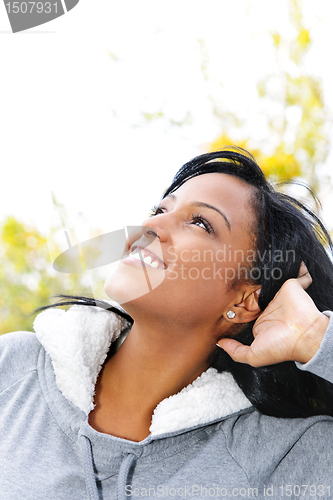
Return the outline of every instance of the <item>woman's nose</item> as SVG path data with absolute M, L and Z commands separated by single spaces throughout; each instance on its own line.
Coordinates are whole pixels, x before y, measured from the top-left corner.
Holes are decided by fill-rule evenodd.
M 160 213 L 160 215 L 149 218 L 143 221 L 142 225 L 144 234 L 149 238 L 157 238 L 161 241 L 166 241 L 168 238 L 168 231 L 166 223 L 164 219 L 164 215 Z

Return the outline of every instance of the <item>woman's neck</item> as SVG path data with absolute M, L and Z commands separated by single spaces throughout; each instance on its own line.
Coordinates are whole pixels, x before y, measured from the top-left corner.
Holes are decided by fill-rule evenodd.
M 193 328 L 189 332 L 159 325 L 158 331 L 155 325 L 142 325 L 134 323 L 130 333 L 122 345 L 112 358 L 105 363 L 96 385 L 95 408 L 89 415 L 89 422 L 96 430 L 134 441 L 140 441 L 148 436 L 153 412 L 157 405 L 164 399 L 178 392 L 192 382 L 208 368 L 208 360 L 215 345 L 213 341 L 205 342 L 207 332 L 199 331 L 195 332 Z

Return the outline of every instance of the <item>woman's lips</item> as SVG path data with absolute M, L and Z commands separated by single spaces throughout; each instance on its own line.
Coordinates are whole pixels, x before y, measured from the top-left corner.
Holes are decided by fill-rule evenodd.
M 149 251 L 145 248 L 132 246 L 132 252 L 123 259 L 125 259 L 138 264 L 147 266 L 152 268 L 157 269 L 165 270 L 167 266 L 166 266 L 162 260 L 153 253 Z

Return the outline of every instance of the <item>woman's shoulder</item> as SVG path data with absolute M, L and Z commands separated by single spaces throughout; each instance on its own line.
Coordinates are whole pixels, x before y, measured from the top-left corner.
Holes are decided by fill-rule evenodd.
M 0 392 L 1 392 L 19 379 L 23 377 L 30 372 L 37 369 L 37 364 L 38 356 L 42 347 L 35 334 L 31 332 L 23 331 L 8 333 L 0 336 Z
M 0 335 L 0 363 L 3 359 L 3 358 L 10 354 L 16 353 L 19 357 L 26 358 L 27 354 L 30 354 L 34 351 L 39 351 L 41 345 L 34 332 L 26 331 L 18 331 Z
M 250 442 L 252 438 L 257 444 L 261 443 L 263 445 L 276 437 L 276 446 L 288 447 L 303 438 L 307 439 L 311 434 L 311 436 L 319 432 L 321 427 L 329 427 L 333 430 L 333 417 L 325 414 L 320 414 L 307 417 L 291 418 L 284 418 L 267 415 L 262 413 L 252 406 L 249 410 L 232 416 L 226 421 L 221 423 L 221 427 L 234 445 L 238 440 L 240 444 L 244 440 L 244 435 L 247 435 Z M 333 453 L 333 432 L 331 432 L 330 438 Z
M 296 484 L 306 484 L 307 480 L 316 476 L 326 483 L 331 476 L 331 466 L 333 458 L 333 417 L 326 415 L 320 415 L 304 418 L 281 418 L 265 415 L 252 407 L 247 411 L 231 417 L 220 423 L 220 427 L 224 434 L 226 441 L 226 446 L 230 454 L 246 473 L 250 481 L 255 484 L 258 477 L 265 477 L 272 481 L 283 484 L 288 473 L 292 470 Z M 308 468 L 312 468 L 311 475 Z

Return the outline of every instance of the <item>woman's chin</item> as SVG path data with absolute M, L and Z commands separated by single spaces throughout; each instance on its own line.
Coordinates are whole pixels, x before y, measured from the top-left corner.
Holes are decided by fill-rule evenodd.
M 120 261 L 117 267 L 109 276 L 104 286 L 104 290 L 107 296 L 121 305 L 135 300 L 150 293 L 155 288 L 161 284 L 165 276 L 165 272 L 161 270 L 151 269 L 138 265 L 127 264 L 122 261 Z
M 119 304 L 122 305 L 137 299 L 149 293 L 150 291 L 147 286 L 144 286 L 144 284 L 140 285 L 137 282 L 134 287 L 128 288 L 128 284 L 124 279 L 124 283 L 113 281 L 111 275 L 105 284 L 104 289 L 106 294 L 110 299 L 115 301 Z

